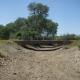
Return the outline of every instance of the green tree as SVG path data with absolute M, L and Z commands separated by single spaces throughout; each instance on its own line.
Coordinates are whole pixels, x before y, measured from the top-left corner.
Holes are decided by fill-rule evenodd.
M 30 10 L 31 15 L 43 15 L 41 16 L 46 17 L 48 14 L 49 8 L 47 6 L 40 3 L 30 3 L 28 6 L 29 12 Z
M 19 18 L 14 22 L 16 27 L 14 28 L 19 29 L 23 26 L 26 25 L 27 21 L 27 19 L 23 18 Z
M 4 26 L 2 25 L 0 25 L 0 39 L 3 39 L 4 34 L 3 36 L 3 34 Z
M 77 38 L 78 37 L 74 34 L 66 34 L 62 36 L 62 39 L 65 40 L 76 40 Z
M 28 7 L 29 10 L 31 14 L 32 15 L 28 17 L 28 21 L 29 25 L 28 26 L 36 28 L 34 29 L 39 32 L 39 35 L 43 36 L 40 34 L 46 34 L 48 38 L 49 35 L 52 35 L 53 38 L 57 32 L 57 28 L 58 24 L 48 19 L 47 19 L 49 8 L 47 6 L 40 3 L 30 3 Z
M 53 38 L 57 32 L 57 28 L 58 24 L 50 20 L 47 20 L 47 36 L 52 35 Z
M 49 36 L 54 37 L 55 36 L 57 32 L 57 28 L 58 24 L 54 22 L 51 20 L 50 20 L 47 18 L 49 9 L 48 6 L 44 5 L 40 3 L 31 3 L 28 5 L 28 9 L 30 12 L 30 17 L 29 15 L 27 19 L 25 18 L 19 18 L 12 23 L 8 23 L 6 26 L 0 25 L 0 38 L 5 39 L 11 39 L 11 38 L 15 39 L 13 38 L 18 39 L 30 39 L 28 40 L 33 39 L 43 39 L 41 38 L 46 37 L 47 40 L 47 37 L 51 37 Z M 44 36 L 41 35 L 46 35 Z

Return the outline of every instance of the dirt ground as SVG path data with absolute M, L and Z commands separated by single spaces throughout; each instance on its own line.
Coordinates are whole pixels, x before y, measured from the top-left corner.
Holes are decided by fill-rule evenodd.
M 80 80 L 80 52 L 77 47 L 75 47 L 67 49 L 62 48 L 54 51 L 35 51 L 26 49 L 19 46 L 19 45 L 8 42 L 9 43 L 6 43 L 0 44 L 0 51 L 1 55 L 4 55 L 0 57 L 0 80 Z

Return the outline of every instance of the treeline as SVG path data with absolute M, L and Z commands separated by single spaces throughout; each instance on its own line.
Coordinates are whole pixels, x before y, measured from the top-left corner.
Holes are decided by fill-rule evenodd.
M 2 25 L 0 25 L 0 39 L 20 39 L 27 40 L 42 39 L 40 40 L 45 39 L 54 39 L 54 35 L 55 36 L 57 32 L 57 28 L 58 24 L 55 22 L 54 22 L 51 20 L 47 18 L 49 9 L 47 6 L 40 3 L 31 3 L 28 5 L 28 9 L 30 13 L 31 14 L 27 17 L 29 18 L 19 18 L 15 21 L 12 23 L 10 23 L 4 26 Z
M 72 34 L 66 34 L 59 36 L 55 36 L 55 40 L 80 40 L 80 35 Z
M 46 17 L 48 17 L 48 15 L 49 7 L 40 3 L 31 3 L 28 5 L 28 9 L 30 13 L 31 14 L 27 17 L 29 18 L 19 18 L 13 22 L 11 23 L 6 24 L 5 26 L 1 25 L 0 26 L 0 39 L 12 39 L 27 40 L 44 40 L 42 39 L 49 40 L 54 40 L 52 39 L 59 40 L 76 40 L 80 39 L 80 36 L 78 36 L 74 34 L 68 34 L 60 36 L 57 36 L 57 31 L 58 23 L 54 22 Z

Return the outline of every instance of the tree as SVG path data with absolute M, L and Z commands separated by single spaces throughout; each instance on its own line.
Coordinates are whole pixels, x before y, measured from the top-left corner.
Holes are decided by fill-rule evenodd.
M 31 14 L 31 16 L 29 16 L 28 20 L 31 26 L 32 27 L 34 27 L 40 34 L 45 26 L 46 28 L 46 16 L 47 18 L 49 8 L 47 6 L 40 3 L 30 3 L 28 7 L 29 10 Z
M 28 17 L 28 26 L 32 27 L 30 28 L 34 27 L 37 32 L 38 30 L 39 34 L 39 35 L 43 36 L 40 34 L 45 34 L 46 31 L 47 37 L 50 35 L 52 35 L 53 38 L 54 36 L 57 32 L 57 28 L 58 24 L 48 19 L 47 19 L 49 8 L 47 6 L 40 3 L 30 3 L 28 7 L 29 10 L 31 14 L 32 15 Z
M 76 40 L 77 38 L 78 37 L 74 34 L 66 34 L 62 36 L 62 40 Z
M 3 39 L 3 35 L 4 37 L 3 32 L 4 26 L 2 25 L 0 25 L 0 39 Z
M 16 38 L 16 35 L 19 31 L 20 33 L 21 28 L 26 25 L 27 20 L 24 18 L 18 18 L 14 23 L 10 23 L 6 25 L 6 29 L 7 29 L 9 34 L 9 38 Z
M 52 37 L 54 37 L 57 32 L 57 28 L 58 24 L 54 22 L 51 20 L 50 20 L 47 18 L 49 9 L 48 6 L 44 5 L 40 3 L 30 3 L 28 6 L 28 8 L 30 12 L 30 17 L 29 15 L 27 19 L 25 18 L 19 18 L 14 21 L 15 22 L 9 23 L 5 26 L 1 25 L 0 26 L 0 37 L 4 39 L 13 39 L 11 38 L 16 39 L 26 39 L 24 40 L 28 39 L 30 40 L 31 39 L 41 39 L 45 37 L 46 37 L 46 39 L 51 36 Z M 46 36 L 41 36 L 44 35 Z
M 17 29 L 19 29 L 24 25 L 26 25 L 27 21 L 27 19 L 23 18 L 19 18 L 14 22 Z
M 40 3 L 30 3 L 28 6 L 29 12 L 30 10 L 31 15 L 40 15 L 44 17 L 46 17 L 48 14 L 49 8 L 47 6 Z
M 57 32 L 57 28 L 58 24 L 54 22 L 50 21 L 52 20 L 47 20 L 47 36 L 52 35 L 53 38 Z

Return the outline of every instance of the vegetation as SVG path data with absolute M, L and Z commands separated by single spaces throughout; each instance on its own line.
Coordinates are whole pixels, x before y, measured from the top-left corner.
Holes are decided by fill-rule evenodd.
M 49 9 L 47 6 L 40 3 L 31 3 L 28 5 L 28 9 L 30 13 L 30 17 L 29 15 L 27 19 L 25 18 L 19 18 L 15 21 L 13 23 L 9 23 L 6 25 L 5 26 L 1 25 L 0 26 L 0 39 L 20 39 L 27 40 L 38 39 L 42 40 L 43 39 L 54 39 L 54 35 L 55 36 L 57 32 L 57 28 L 58 24 L 57 23 L 52 21 L 53 20 L 50 20 L 47 18 Z
M 8 57 L 7 52 L 6 52 L 2 50 L 0 50 L 0 58 L 7 58 Z
M 79 40 L 80 38 L 80 36 L 78 36 L 74 34 L 67 34 L 60 36 L 56 36 L 57 32 L 57 29 L 58 23 L 54 22 L 51 20 L 46 17 L 48 17 L 49 7 L 40 3 L 31 3 L 28 5 L 28 9 L 30 13 L 31 14 L 27 17 L 29 18 L 19 18 L 15 21 L 13 23 L 9 23 L 6 25 L 5 26 L 1 25 L 0 26 L 0 39 L 17 39 L 22 40 L 20 39 L 25 40 L 38 40 L 36 39 L 42 40 L 44 39 L 49 40 L 53 39 L 58 40 Z
M 80 36 L 79 35 L 71 34 L 65 34 L 61 36 L 55 36 L 55 39 L 58 40 L 80 40 Z

